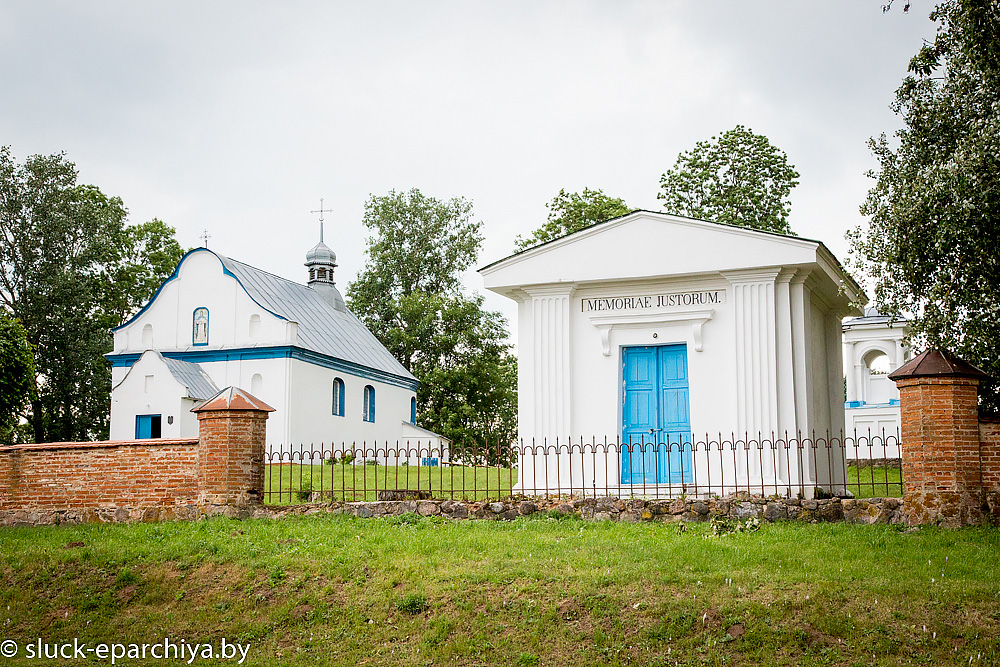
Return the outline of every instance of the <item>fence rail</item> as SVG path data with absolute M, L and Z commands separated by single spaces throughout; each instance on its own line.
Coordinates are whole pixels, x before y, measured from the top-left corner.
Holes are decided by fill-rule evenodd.
M 466 445 L 421 441 L 327 445 L 271 446 L 266 454 L 265 504 L 290 504 L 311 502 L 445 498 L 456 500 L 497 500 L 515 495 L 532 496 L 603 496 L 661 498 L 726 496 L 735 493 L 764 496 L 801 497 L 901 497 L 903 489 L 898 433 L 869 433 L 832 436 L 708 436 L 698 440 L 661 438 L 626 443 L 614 438 L 523 440 L 512 444 Z

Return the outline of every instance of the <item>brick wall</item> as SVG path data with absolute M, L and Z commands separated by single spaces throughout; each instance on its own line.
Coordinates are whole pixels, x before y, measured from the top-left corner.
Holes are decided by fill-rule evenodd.
M 1000 418 L 981 422 L 979 423 L 980 433 L 982 469 L 982 478 L 986 499 L 987 508 L 992 516 L 995 523 L 1000 523 Z
M 197 504 L 199 495 L 197 439 L 151 440 L 86 443 L 54 443 L 0 448 L 0 510 L 48 511 L 59 510 L 165 508 Z
M 264 478 L 263 455 L 269 407 L 240 389 L 228 388 L 196 409 L 199 421 L 199 439 L 164 439 L 79 443 L 50 443 L 0 447 L 0 524 L 106 520 L 158 520 L 174 518 L 195 518 L 201 514 L 230 513 L 233 508 L 262 503 Z

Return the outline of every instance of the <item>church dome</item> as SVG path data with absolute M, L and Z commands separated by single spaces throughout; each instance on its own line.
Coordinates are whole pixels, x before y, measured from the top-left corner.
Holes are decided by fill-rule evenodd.
M 336 260 L 336 255 L 332 249 L 320 240 L 307 254 L 306 259 L 307 265 L 315 263 L 330 264 L 335 264 Z

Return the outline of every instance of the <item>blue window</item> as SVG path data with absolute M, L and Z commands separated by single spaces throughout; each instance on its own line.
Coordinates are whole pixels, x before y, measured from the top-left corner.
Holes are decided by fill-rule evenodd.
M 410 406 L 410 424 L 416 424 L 417 404 L 415 395 L 414 397 L 411 397 Z
M 370 385 L 366 385 L 364 389 L 363 412 L 363 421 L 375 423 L 375 389 Z
M 161 415 L 158 414 L 154 415 L 136 415 L 135 439 L 146 439 L 161 438 Z
M 196 346 L 203 345 L 208 345 L 209 337 L 209 312 L 207 308 L 203 307 L 198 307 L 193 312 L 192 339 L 192 344 Z
M 344 407 L 345 396 L 344 387 L 344 381 L 340 378 L 336 378 L 333 380 L 332 391 L 332 414 L 335 416 L 344 416 L 345 412 Z

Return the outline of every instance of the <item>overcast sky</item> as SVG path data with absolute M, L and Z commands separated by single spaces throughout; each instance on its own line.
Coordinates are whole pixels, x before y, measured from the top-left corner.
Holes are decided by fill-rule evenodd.
M 487 236 L 478 266 L 510 254 L 517 234 L 528 234 L 546 220 L 546 204 L 561 190 L 600 189 L 636 208 L 658 210 L 659 177 L 693 144 L 742 123 L 784 150 L 802 177 L 792 194 L 791 227 L 800 235 L 821 240 L 843 261 L 848 253 L 844 232 L 863 221 L 857 210 L 870 184 L 864 173 L 875 165 L 865 140 L 900 125 L 889 106 L 910 58 L 934 32 L 927 0 L 915 0 L 910 13 L 880 11 L 884 0 L 688 1 L 329 2 L 95 1 L 0 0 L 0 144 L 10 145 L 16 158 L 62 151 L 79 167 L 81 179 L 125 200 L 133 224 L 157 217 L 176 228 L 180 244 L 193 248 L 206 228 L 213 250 L 299 282 L 305 282 L 304 254 L 318 239 L 318 218 L 308 212 L 326 199 L 326 240 L 339 256 L 338 284 L 343 290 L 364 264 L 363 206 L 369 195 L 416 188 L 436 198 L 467 197 Z M 514 317 L 506 299 L 490 295 L 487 304 Z M 477 273 L 467 277 L 469 290 L 484 291 Z

